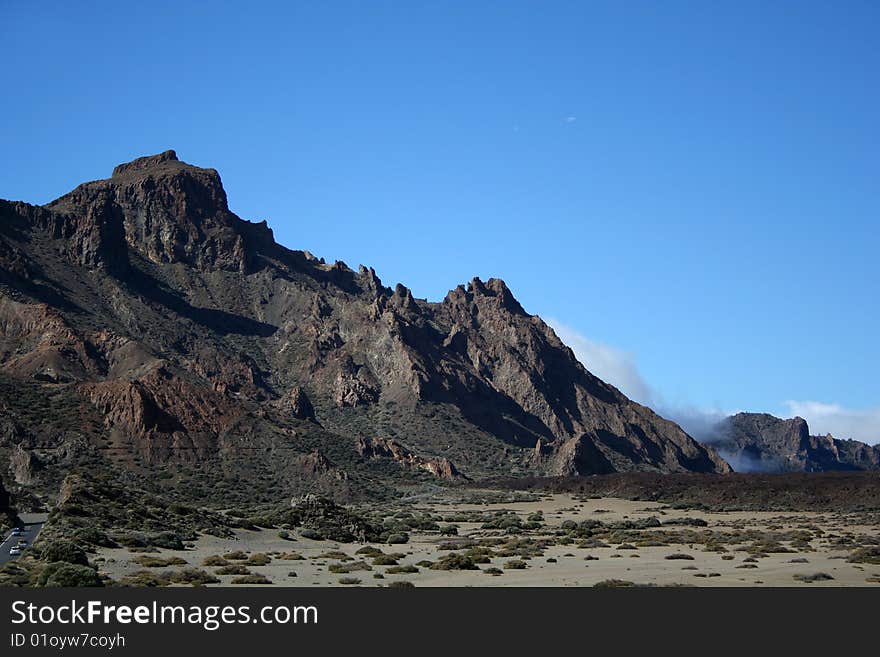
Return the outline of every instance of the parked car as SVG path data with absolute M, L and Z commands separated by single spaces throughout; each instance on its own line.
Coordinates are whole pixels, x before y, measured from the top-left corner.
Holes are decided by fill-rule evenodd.
M 14 527 L 12 531 L 12 535 L 15 536 L 22 535 L 23 531 L 21 527 Z
M 16 556 L 21 554 L 22 550 L 22 549 L 17 546 L 13 546 L 10 550 L 9 552 L 11 556 Z

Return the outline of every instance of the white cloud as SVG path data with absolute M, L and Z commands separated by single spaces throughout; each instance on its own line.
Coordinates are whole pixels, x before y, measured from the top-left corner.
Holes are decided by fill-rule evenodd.
M 812 434 L 820 436 L 830 432 L 834 437 L 844 439 L 849 438 L 872 444 L 880 443 L 880 408 L 866 409 L 856 409 L 848 408 L 836 403 L 828 403 L 813 401 L 798 401 L 791 400 L 784 402 L 791 414 L 799 416 L 807 420 Z
M 625 395 L 642 404 L 648 405 L 654 402 L 655 395 L 638 370 L 632 355 L 609 345 L 591 340 L 571 327 L 553 318 L 546 320 L 563 342 L 572 349 L 577 358 L 591 373 L 621 390 Z
M 576 116 L 568 116 L 563 120 L 567 123 L 572 123 L 576 122 L 577 118 Z
M 735 413 L 718 409 L 707 409 L 688 406 L 672 406 L 662 403 L 653 410 L 663 416 L 675 422 L 680 426 L 691 436 L 704 443 L 716 443 L 723 437 L 719 432 L 721 421 Z
M 661 415 L 675 421 L 690 435 L 703 442 L 715 442 L 718 438 L 717 430 L 719 422 L 725 417 L 738 412 L 734 410 L 708 409 L 669 403 L 643 377 L 632 354 L 607 344 L 595 341 L 560 321 L 553 318 L 546 320 L 563 342 L 571 348 L 578 359 L 591 373 L 621 390 L 627 397 L 652 408 Z M 830 433 L 837 438 L 850 438 L 872 444 L 880 443 L 880 408 L 866 409 L 851 409 L 840 405 L 813 401 L 786 401 L 790 416 L 797 415 L 807 420 L 812 434 L 819 435 Z
M 616 387 L 628 397 L 639 403 L 650 407 L 662 416 L 672 420 L 677 423 L 690 435 L 703 442 L 712 442 L 717 439 L 717 426 L 720 421 L 732 413 L 719 409 L 705 409 L 687 405 L 673 404 L 666 401 L 663 396 L 648 383 L 640 372 L 632 354 L 609 345 L 592 340 L 571 327 L 551 317 L 547 322 L 554 330 L 559 338 L 572 349 L 578 360 L 594 375 Z

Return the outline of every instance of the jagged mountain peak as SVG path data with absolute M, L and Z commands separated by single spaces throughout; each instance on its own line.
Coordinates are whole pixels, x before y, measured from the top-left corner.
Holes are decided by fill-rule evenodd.
M 219 174 L 215 169 L 198 167 L 179 160 L 174 150 L 168 150 L 160 154 L 142 157 L 115 167 L 110 178 L 85 183 L 45 206 L 47 211 L 61 216 L 71 226 L 65 231 L 74 243 L 74 259 L 80 263 L 123 273 L 127 268 L 126 253 L 130 250 L 156 263 L 182 263 L 205 270 L 218 269 L 245 272 L 251 267 L 258 246 L 275 243 L 266 221 L 255 223 L 244 221 L 229 210 L 226 193 Z
M 168 150 L 158 154 L 140 157 L 115 167 L 110 178 L 83 183 L 70 192 L 49 203 L 47 207 L 58 210 L 64 210 L 90 199 L 98 192 L 109 190 L 120 196 L 138 196 L 169 191 L 178 194 L 177 203 L 188 202 L 193 212 L 203 214 L 228 212 L 227 196 L 219 174 L 214 168 L 203 168 L 179 160 L 174 150 Z
M 129 162 L 118 165 L 113 169 L 112 178 L 120 178 L 125 176 L 138 175 L 150 171 L 155 171 L 161 168 L 180 168 L 192 166 L 179 161 L 175 151 L 170 149 L 155 155 L 139 157 Z M 176 165 L 169 165 L 169 163 L 176 163 Z

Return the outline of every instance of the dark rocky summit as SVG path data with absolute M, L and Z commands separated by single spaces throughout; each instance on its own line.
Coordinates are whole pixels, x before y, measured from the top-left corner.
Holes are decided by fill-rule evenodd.
M 822 436 L 811 435 L 807 422 L 803 418 L 783 419 L 767 414 L 739 413 L 722 421 L 711 444 L 729 459 L 737 468 L 767 472 L 813 472 L 839 470 L 880 470 L 880 447 L 868 445 L 854 440 L 840 440 L 830 435 Z
M 180 162 L 173 150 L 118 166 L 109 179 L 83 184 L 45 207 L 0 200 L 0 429 L 0 466 L 28 485 L 59 483 L 62 471 L 86 462 L 137 474 L 142 480 L 200 495 L 247 495 L 260 500 L 307 491 L 344 496 L 367 496 L 432 479 L 478 478 L 498 474 L 585 474 L 633 471 L 724 473 L 730 468 L 711 448 L 698 444 L 681 429 L 592 375 L 539 317 L 527 314 L 501 279 L 475 280 L 454 289 L 439 304 L 417 299 L 406 286 L 385 287 L 371 268 L 353 269 L 277 245 L 265 222 L 250 223 L 230 212 L 218 172 Z

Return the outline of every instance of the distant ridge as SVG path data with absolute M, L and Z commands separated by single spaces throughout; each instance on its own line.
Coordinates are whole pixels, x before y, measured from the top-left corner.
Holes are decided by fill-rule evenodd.
M 710 443 L 731 461 L 737 469 L 754 470 L 765 472 L 812 472 L 880 469 L 880 447 L 853 440 L 840 440 L 830 435 L 822 436 L 811 435 L 808 424 L 803 418 L 781 419 L 768 414 L 740 413 L 724 419 L 717 428 L 715 437 Z

